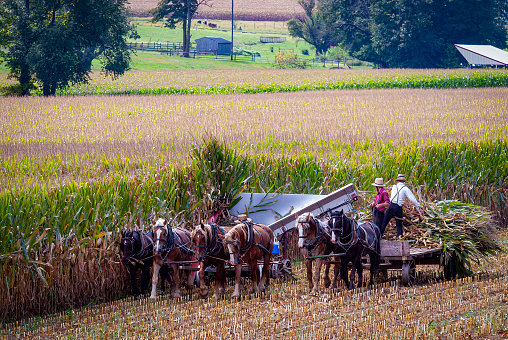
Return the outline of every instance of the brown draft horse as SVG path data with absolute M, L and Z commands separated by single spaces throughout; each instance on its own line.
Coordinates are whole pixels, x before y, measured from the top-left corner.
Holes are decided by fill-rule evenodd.
M 186 230 L 179 228 L 170 226 L 165 219 L 159 218 L 155 223 L 153 228 L 154 242 L 154 251 L 153 262 L 154 268 L 152 278 L 152 289 L 150 298 L 156 298 L 156 289 L 160 268 L 166 263 L 172 270 L 172 295 L 176 298 L 180 298 L 180 272 L 179 267 L 182 261 L 188 261 L 192 260 L 192 252 L 190 248 L 190 234 Z M 193 275 L 187 275 L 187 289 L 191 289 Z
M 224 242 L 225 251 L 230 254 L 230 262 L 235 268 L 235 289 L 232 298 L 240 298 L 241 272 L 242 263 L 246 263 L 250 266 L 253 291 L 255 293 L 263 292 L 268 285 L 269 281 L 269 276 L 270 264 L 274 238 L 273 233 L 269 228 L 263 225 L 252 223 L 249 219 L 236 225 L 225 235 Z M 263 266 L 261 279 L 257 261 L 263 258 Z
M 200 295 L 204 298 L 208 296 L 208 288 L 205 282 L 205 272 L 206 268 L 212 265 L 216 267 L 215 284 L 214 298 L 221 298 L 225 292 L 225 262 L 228 258 L 228 254 L 225 250 L 223 246 L 224 235 L 232 229 L 231 227 L 223 227 L 212 224 L 202 224 L 194 227 L 191 233 L 191 243 L 195 252 L 195 256 L 199 263 L 200 268 L 198 273 L 200 282 Z
M 323 255 L 342 253 L 343 251 L 338 245 L 331 242 L 331 231 L 328 226 L 316 218 L 309 211 L 297 217 L 295 226 L 299 232 L 299 239 L 298 246 L 302 251 L 307 271 L 307 276 L 310 292 L 315 295 L 318 291 L 318 286 L 321 274 L 321 267 L 325 258 L 315 258 L 316 265 L 313 274 L 312 269 L 314 259 L 308 259 L 308 257 Z M 331 289 L 337 288 L 340 264 L 340 256 L 333 257 L 335 261 L 334 270 L 334 277 Z M 331 263 L 325 262 L 324 283 L 326 288 L 330 287 L 329 268 Z

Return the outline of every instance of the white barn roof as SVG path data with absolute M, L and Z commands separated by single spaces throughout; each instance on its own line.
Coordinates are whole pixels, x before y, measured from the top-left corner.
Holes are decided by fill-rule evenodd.
M 490 45 L 464 45 L 456 44 L 454 45 L 457 49 L 467 61 L 469 64 L 488 65 L 508 65 L 508 52 Z

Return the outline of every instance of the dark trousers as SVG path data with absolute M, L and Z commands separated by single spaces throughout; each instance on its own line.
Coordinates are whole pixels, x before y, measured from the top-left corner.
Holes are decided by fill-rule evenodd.
M 381 226 L 383 222 L 384 218 L 384 211 L 380 211 L 376 209 L 374 209 L 373 214 L 373 218 L 372 222 L 381 229 Z
M 402 222 L 403 214 L 402 207 L 397 204 L 393 203 L 390 204 L 390 205 L 385 211 L 383 222 L 380 228 L 381 233 L 381 237 L 384 233 L 385 229 L 387 225 L 393 217 L 396 217 L 397 237 L 401 236 L 403 232 L 402 226 Z

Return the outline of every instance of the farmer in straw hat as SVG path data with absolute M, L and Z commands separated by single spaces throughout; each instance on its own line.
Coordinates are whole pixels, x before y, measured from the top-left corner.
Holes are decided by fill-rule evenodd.
M 390 206 L 386 209 L 382 225 L 380 226 L 381 235 L 383 235 L 386 227 L 390 221 L 394 216 L 396 219 L 397 237 L 401 236 L 403 232 L 402 223 L 403 214 L 402 210 L 402 206 L 408 198 L 415 206 L 418 210 L 420 214 L 423 214 L 424 212 L 414 195 L 411 191 L 405 184 L 406 179 L 404 174 L 399 174 L 396 179 L 396 184 L 392 187 L 390 199 Z
M 374 202 L 370 205 L 373 211 L 373 223 L 377 226 L 381 228 L 383 221 L 386 208 L 390 205 L 390 201 L 388 192 L 386 191 L 384 183 L 382 178 L 376 178 L 372 185 L 376 187 L 377 193 Z

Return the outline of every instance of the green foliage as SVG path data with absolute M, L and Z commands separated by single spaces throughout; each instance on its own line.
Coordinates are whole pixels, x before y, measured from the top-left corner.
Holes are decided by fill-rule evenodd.
M 53 1 L 32 0 L 23 2 L 19 1 L 6 1 L 3 10 L 7 14 L 0 19 L 0 40 L 7 48 L 2 54 L 2 58 L 10 69 L 10 75 L 20 83 L 21 95 L 29 94 L 31 84 L 36 80 L 42 87 L 43 95 L 54 95 L 57 89 L 63 88 L 70 84 L 87 82 L 93 59 L 100 58 L 105 73 L 115 76 L 122 74 L 129 67 L 130 55 L 126 48 L 124 38 L 132 28 L 129 23 L 124 0 L 117 1 L 107 0 L 81 0 Z M 8 26 L 8 30 L 1 29 Z
M 342 48 L 338 46 L 334 46 L 336 47 L 332 47 L 328 50 L 326 54 L 326 58 L 330 60 L 344 60 L 348 55 L 347 51 L 346 51 Z
M 261 55 L 259 52 L 250 50 L 247 50 L 243 48 L 239 48 L 235 47 L 233 49 L 233 53 L 236 55 L 249 56 L 253 56 L 260 57 Z
M 443 252 L 446 256 L 445 261 L 454 260 L 457 273 L 461 276 L 472 275 L 472 262 L 477 262 L 503 250 L 495 239 L 495 230 L 490 214 L 481 207 L 456 201 L 441 201 L 431 205 L 425 209 L 429 217 L 424 219 L 418 227 L 424 230 L 427 229 L 429 240 L 441 245 Z
M 200 209 L 201 217 L 206 219 L 213 214 L 224 210 L 225 208 L 234 206 L 239 200 L 238 195 L 247 188 L 247 182 L 249 178 L 249 173 L 251 169 L 250 161 L 245 157 L 240 155 L 233 149 L 211 137 L 208 141 L 204 141 L 203 145 L 194 145 L 192 151 L 190 169 L 192 176 L 193 185 L 192 192 Z
M 337 25 L 330 18 L 326 18 L 322 13 L 321 6 L 317 5 L 315 0 L 298 0 L 298 2 L 304 10 L 307 16 L 303 18 L 290 19 L 287 23 L 288 30 L 290 35 L 302 39 L 316 48 L 316 55 L 325 53 L 332 46 L 338 44 Z

